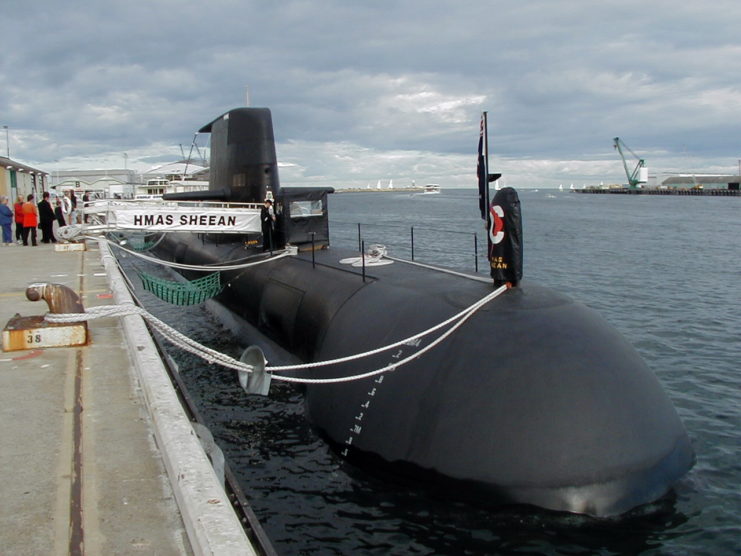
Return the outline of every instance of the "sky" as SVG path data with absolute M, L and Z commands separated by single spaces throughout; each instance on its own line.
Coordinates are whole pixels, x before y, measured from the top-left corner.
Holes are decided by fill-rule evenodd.
M 44 171 L 129 168 L 139 171 L 189 155 L 193 142 L 205 153 L 210 137 L 195 131 L 230 109 L 247 105 L 272 109 L 281 185 L 355 187 L 435 183 L 445 187 L 476 187 L 476 152 L 481 114 L 488 113 L 490 171 L 503 173 L 502 184 L 517 187 L 541 187 L 628 182 L 612 138 L 620 137 L 659 180 L 676 172 L 737 174 L 741 161 L 741 1 L 588 0 L 215 0 L 192 2 L 185 0 L 1 0 L 3 54 L 0 59 L 0 124 L 8 129 L 0 137 L 0 153 Z M 638 162 L 627 152 L 630 170 Z

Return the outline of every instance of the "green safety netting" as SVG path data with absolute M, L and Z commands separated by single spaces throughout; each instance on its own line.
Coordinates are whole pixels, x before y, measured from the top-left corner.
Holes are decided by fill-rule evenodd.
M 156 245 L 160 239 L 158 236 L 150 234 L 127 234 L 125 237 L 129 247 L 136 251 L 147 251 Z
M 154 241 L 149 241 L 144 239 L 136 238 L 130 238 L 129 241 L 129 245 L 133 250 L 138 251 L 146 251 L 152 248 L 158 242 Z
M 137 233 L 125 233 L 109 234 L 109 239 L 132 250 L 142 252 L 147 251 L 156 245 L 161 240 L 161 233 L 160 236 L 149 233 Z
M 141 271 L 137 271 L 145 289 L 166 302 L 180 306 L 200 304 L 221 292 L 220 273 L 216 272 L 191 281 L 177 282 L 156 277 Z

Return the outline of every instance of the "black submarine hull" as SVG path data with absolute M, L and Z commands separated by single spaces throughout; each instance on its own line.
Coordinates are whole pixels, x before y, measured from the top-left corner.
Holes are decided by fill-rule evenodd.
M 352 461 L 408 477 L 439 483 L 464 498 L 476 498 L 492 504 L 519 503 L 604 517 L 619 514 L 660 497 L 693 465 L 694 457 L 685 429 L 658 381 L 633 348 L 593 310 L 553 291 L 525 281 L 484 306 L 448 338 L 427 353 L 392 372 L 356 381 L 306 386 L 308 418 L 344 456 Z M 399 341 L 451 317 L 491 292 L 492 284 L 402 262 L 366 269 L 366 276 L 338 261 L 357 254 L 329 249 L 276 260 L 250 269 L 222 273 L 229 285 L 218 301 L 287 352 L 307 362 L 347 356 Z M 214 244 L 191 235 L 177 234 L 163 240 L 157 251 L 168 259 L 195 264 L 212 264 L 244 256 L 242 244 Z M 366 359 L 295 373 L 308 378 L 340 378 L 379 368 L 414 354 L 432 341 L 433 336 Z
M 393 371 L 359 380 L 306 386 L 307 416 L 344 458 L 372 469 L 424 480 L 466 498 L 478 498 L 493 504 L 518 503 L 597 516 L 617 515 L 662 496 L 693 465 L 694 455 L 683 425 L 657 379 L 622 336 L 593 311 L 567 297 L 525 280 L 482 307 L 439 344 Z M 399 262 L 367 268 L 365 273 L 339 261 L 358 254 L 329 248 L 327 197 L 332 188 L 280 188 L 270 111 L 262 107 L 231 110 L 200 129 L 212 135 L 212 162 L 209 191 L 164 196 L 170 200 L 212 199 L 253 202 L 274 198 L 274 214 L 266 207 L 262 215 L 263 245 L 279 247 L 288 242 L 304 251 L 252 267 L 221 273 L 226 286 L 217 300 L 244 323 L 244 345 L 257 343 L 266 352 L 269 367 L 295 361 L 312 362 L 357 354 L 409 338 L 459 313 L 492 292 L 492 281 Z M 208 265 L 240 260 L 256 251 L 244 247 L 256 238 L 175 233 L 167 236 L 155 248 L 160 256 L 181 263 Z M 309 378 L 339 378 L 375 370 L 418 354 L 436 338 L 433 334 L 371 357 L 294 373 Z M 497 239 L 502 231 L 496 226 L 488 233 Z

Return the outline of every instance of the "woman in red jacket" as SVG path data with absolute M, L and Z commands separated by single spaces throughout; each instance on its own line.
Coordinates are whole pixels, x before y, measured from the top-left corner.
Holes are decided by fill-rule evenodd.
M 23 204 L 22 210 L 23 216 L 23 245 L 28 246 L 28 235 L 31 234 L 32 242 L 32 246 L 37 246 L 37 235 L 36 228 L 38 224 L 38 209 L 34 201 L 34 194 L 29 194 L 27 197 L 27 202 Z
M 23 203 L 23 199 L 22 195 L 18 195 L 16 201 L 14 205 L 14 217 L 16 229 L 15 230 L 15 235 L 16 241 L 20 244 L 22 240 L 23 222 L 23 213 L 22 209 Z

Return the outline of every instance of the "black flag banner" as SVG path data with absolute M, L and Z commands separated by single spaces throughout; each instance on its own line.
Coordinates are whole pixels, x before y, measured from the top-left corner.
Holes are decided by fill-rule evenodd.
M 489 210 L 488 249 L 491 273 L 496 288 L 508 282 L 516 286 L 522 278 L 523 258 L 522 225 L 520 202 L 516 189 L 509 187 L 504 187 L 496 193 L 490 205 Z
M 488 173 L 488 144 L 487 113 L 483 111 L 480 126 L 480 135 L 478 145 L 477 172 L 480 214 L 483 220 L 487 220 L 487 206 L 489 203 L 489 184 L 497 180 L 501 177 L 501 173 Z
M 477 174 L 478 180 L 479 204 L 482 219 L 486 220 L 486 209 L 488 201 L 487 188 L 487 175 L 488 171 L 484 155 L 485 118 L 485 115 L 482 115 L 480 127 L 480 136 L 478 144 Z

